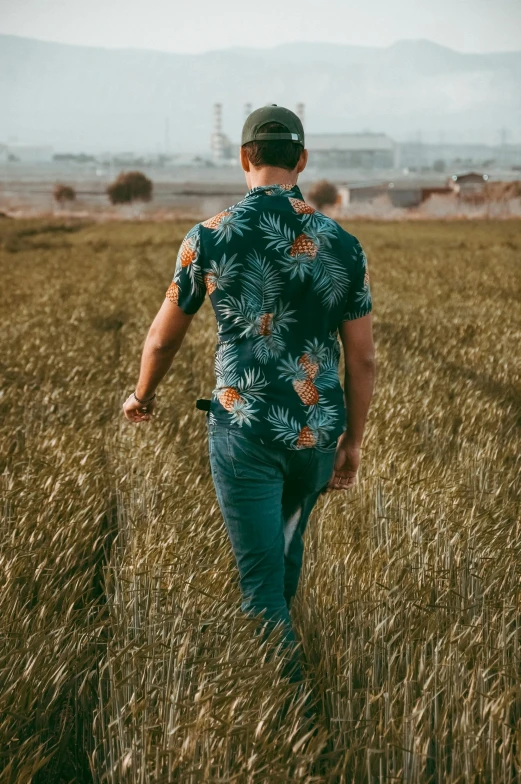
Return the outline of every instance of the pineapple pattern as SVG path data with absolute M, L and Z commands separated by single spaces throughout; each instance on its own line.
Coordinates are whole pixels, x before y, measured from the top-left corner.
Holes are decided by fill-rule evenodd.
M 340 354 L 338 327 L 342 321 L 366 316 L 372 309 L 367 258 L 357 238 L 306 203 L 298 186 L 285 183 L 252 188 L 240 202 L 193 227 L 184 238 L 178 253 L 173 278 L 165 296 L 188 314 L 195 314 L 208 294 L 217 322 L 217 341 L 214 358 L 215 383 L 208 423 L 220 422 L 231 428 L 244 428 L 265 443 L 279 443 L 292 450 L 332 445 L 345 428 L 344 396 L 338 373 Z
M 187 233 L 183 240 L 179 249 L 172 283 L 177 284 L 177 290 L 175 302 L 179 304 L 179 296 L 182 290 L 188 287 L 192 296 L 199 296 L 204 293 L 204 280 L 200 262 L 200 230 L 198 224 Z M 170 286 L 169 291 L 172 292 Z
M 242 237 L 245 231 L 250 231 L 251 227 L 247 225 L 247 221 L 243 216 L 245 209 L 231 209 L 224 211 L 202 223 L 201 225 L 206 228 L 211 229 L 215 235 L 215 242 L 219 243 L 225 240 L 229 242 L 234 233 Z
M 302 200 L 291 197 L 288 199 L 294 211 L 298 214 L 312 214 L 316 212 L 315 208 L 308 204 Z
M 181 265 L 183 267 L 185 267 L 192 263 L 197 257 L 197 252 L 195 248 L 195 244 L 194 239 L 190 238 L 188 239 L 184 239 L 181 245 L 179 253 Z
M 292 190 L 294 186 L 290 184 L 286 183 L 287 184 L 279 184 L 271 186 L 263 192 L 269 196 L 275 196 L 286 195 L 288 191 Z
M 314 209 L 313 213 L 299 215 L 300 224 L 298 232 L 288 223 L 281 223 L 281 216 L 268 212 L 262 215 L 259 226 L 267 242 L 267 247 L 281 254 L 280 267 L 289 274 L 291 278 L 297 277 L 304 282 L 309 276 L 326 309 L 334 308 L 348 294 L 350 279 L 341 258 L 333 252 L 333 244 L 337 238 L 337 224 Z
M 293 257 L 302 256 L 307 256 L 311 259 L 314 259 L 317 255 L 319 248 L 318 244 L 315 243 L 311 237 L 303 233 L 302 233 L 293 242 L 289 251 L 289 255 Z
M 166 292 L 166 297 L 172 302 L 176 304 L 178 303 L 179 295 L 179 287 L 176 282 L 172 281 Z
M 281 372 L 280 378 L 290 381 L 295 391 L 302 402 L 306 405 L 315 405 L 319 400 L 319 393 L 312 379 L 299 359 L 290 358 L 284 361 L 278 366 Z
M 210 296 L 217 288 L 223 289 L 227 287 L 225 286 L 233 281 L 233 277 L 238 271 L 239 266 L 236 261 L 237 253 L 228 258 L 224 253 L 219 262 L 212 260 L 209 263 L 209 271 L 204 275 L 204 279 L 207 292 Z
M 237 347 L 234 343 L 222 342 L 216 351 L 215 362 L 216 385 L 212 394 L 230 415 L 230 421 L 235 423 L 241 428 L 243 424 L 251 425 L 252 420 L 258 420 L 255 403 L 264 398 L 267 381 L 259 368 L 245 369 L 240 373 Z

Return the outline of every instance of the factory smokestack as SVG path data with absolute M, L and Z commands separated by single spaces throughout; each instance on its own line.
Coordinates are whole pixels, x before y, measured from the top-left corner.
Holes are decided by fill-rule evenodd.
M 222 103 L 215 103 L 213 109 L 213 130 L 211 138 L 211 148 L 214 160 L 219 162 L 223 157 L 223 146 L 224 148 L 222 129 Z
M 222 132 L 222 103 L 215 103 L 213 108 L 214 122 L 214 126 L 213 130 L 216 135 Z
M 298 103 L 296 107 L 296 113 L 299 118 L 301 120 L 303 127 L 305 124 L 305 108 L 304 103 Z
M 250 103 L 246 103 L 244 107 L 244 115 L 245 119 L 251 114 L 252 110 L 252 104 Z

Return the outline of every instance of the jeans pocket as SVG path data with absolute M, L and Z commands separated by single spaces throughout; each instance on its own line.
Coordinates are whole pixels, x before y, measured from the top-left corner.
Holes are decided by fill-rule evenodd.
M 269 448 L 257 443 L 245 436 L 237 434 L 232 430 L 228 430 L 228 455 L 236 478 L 274 478 L 278 477 L 280 473 L 280 469 L 275 460 L 275 456 L 270 454 Z

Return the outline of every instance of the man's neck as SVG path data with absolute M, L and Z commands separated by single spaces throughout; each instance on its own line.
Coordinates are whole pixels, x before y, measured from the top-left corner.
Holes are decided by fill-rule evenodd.
M 265 166 L 257 169 L 251 169 L 246 174 L 246 181 L 249 189 L 261 186 L 280 184 L 286 184 L 295 185 L 299 176 L 285 168 Z

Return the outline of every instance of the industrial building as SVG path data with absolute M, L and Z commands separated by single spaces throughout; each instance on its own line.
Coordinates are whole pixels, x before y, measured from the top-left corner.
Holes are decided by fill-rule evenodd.
M 390 137 L 382 133 L 350 133 L 306 134 L 306 144 L 312 164 L 323 169 L 395 169 L 399 167 L 399 147 Z

